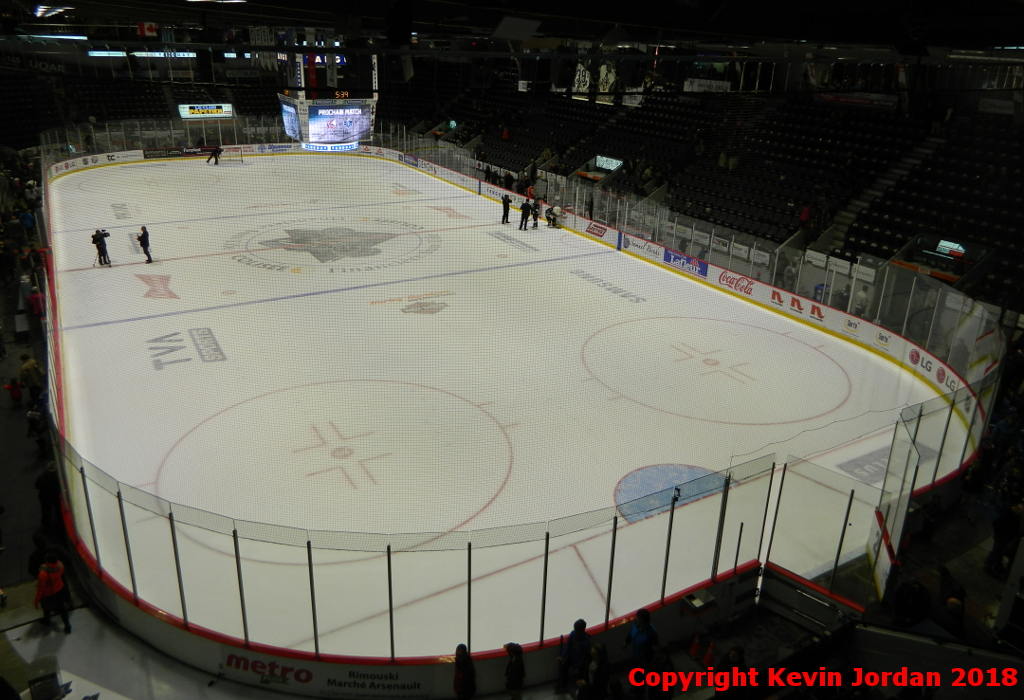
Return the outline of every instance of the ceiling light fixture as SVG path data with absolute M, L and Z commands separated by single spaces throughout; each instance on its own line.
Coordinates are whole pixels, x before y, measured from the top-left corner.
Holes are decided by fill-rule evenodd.
M 64 6 L 60 7 L 50 6 L 43 6 L 41 5 L 36 7 L 35 12 L 35 16 L 38 18 L 48 18 L 69 10 L 73 10 L 75 8 Z

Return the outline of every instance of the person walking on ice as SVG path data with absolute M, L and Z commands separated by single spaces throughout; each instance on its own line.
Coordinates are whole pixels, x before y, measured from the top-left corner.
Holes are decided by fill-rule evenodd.
M 145 226 L 142 226 L 140 234 L 136 236 L 138 242 L 144 254 L 146 255 L 147 259 L 146 263 L 148 264 L 153 262 L 150 252 L 149 232 Z

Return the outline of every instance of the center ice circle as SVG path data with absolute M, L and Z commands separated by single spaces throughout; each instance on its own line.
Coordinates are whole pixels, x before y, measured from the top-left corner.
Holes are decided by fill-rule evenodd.
M 616 323 L 595 333 L 585 343 L 582 354 L 583 363 L 594 378 L 616 394 L 648 408 L 691 419 L 724 424 L 761 426 L 795 423 L 820 418 L 844 405 L 853 389 L 846 370 L 823 351 L 789 335 L 756 326 L 726 320 L 690 317 L 658 317 Z
M 353 380 L 304 385 L 252 397 L 208 417 L 182 436 L 163 459 L 156 482 L 156 494 L 168 500 L 237 519 L 316 530 L 385 533 L 442 533 L 461 527 L 487 508 L 504 487 L 513 463 L 511 445 L 504 428 L 483 409 L 452 393 L 422 385 L 397 381 Z

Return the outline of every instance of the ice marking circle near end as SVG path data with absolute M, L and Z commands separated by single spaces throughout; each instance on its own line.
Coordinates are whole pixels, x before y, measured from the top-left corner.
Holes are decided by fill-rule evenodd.
M 790 424 L 821 418 L 844 405 L 853 391 L 850 378 L 843 366 L 820 349 L 784 333 L 744 323 L 720 319 L 689 317 L 656 317 L 616 323 L 595 333 L 585 342 L 581 359 L 592 376 L 617 396 L 624 397 L 644 407 L 685 418 L 714 423 L 757 426 Z
M 512 464 L 512 446 L 504 429 L 486 410 L 451 392 L 408 382 L 380 380 L 345 380 L 297 386 L 253 397 L 211 415 L 182 436 L 163 459 L 156 481 L 156 494 L 167 500 L 240 520 L 316 530 L 373 533 L 444 533 L 463 526 L 490 505 L 505 486 Z

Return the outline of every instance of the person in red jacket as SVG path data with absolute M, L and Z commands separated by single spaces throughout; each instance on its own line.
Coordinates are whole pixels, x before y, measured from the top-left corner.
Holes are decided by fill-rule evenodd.
M 26 386 L 16 377 L 12 377 L 9 383 L 2 387 L 10 393 L 12 404 L 12 408 L 16 409 L 20 409 L 22 405 L 22 389 Z
M 29 297 L 28 301 L 32 309 L 33 314 L 40 320 L 45 316 L 46 310 L 45 296 L 40 292 L 38 287 L 32 287 L 32 293 Z
M 38 573 L 34 605 L 37 609 L 42 605 L 44 616 L 43 623 L 49 625 L 51 616 L 55 613 L 59 614 L 64 624 L 64 632 L 69 635 L 72 630 L 69 620 L 68 605 L 69 594 L 63 578 L 65 567 L 54 552 L 46 556 L 45 562 Z

